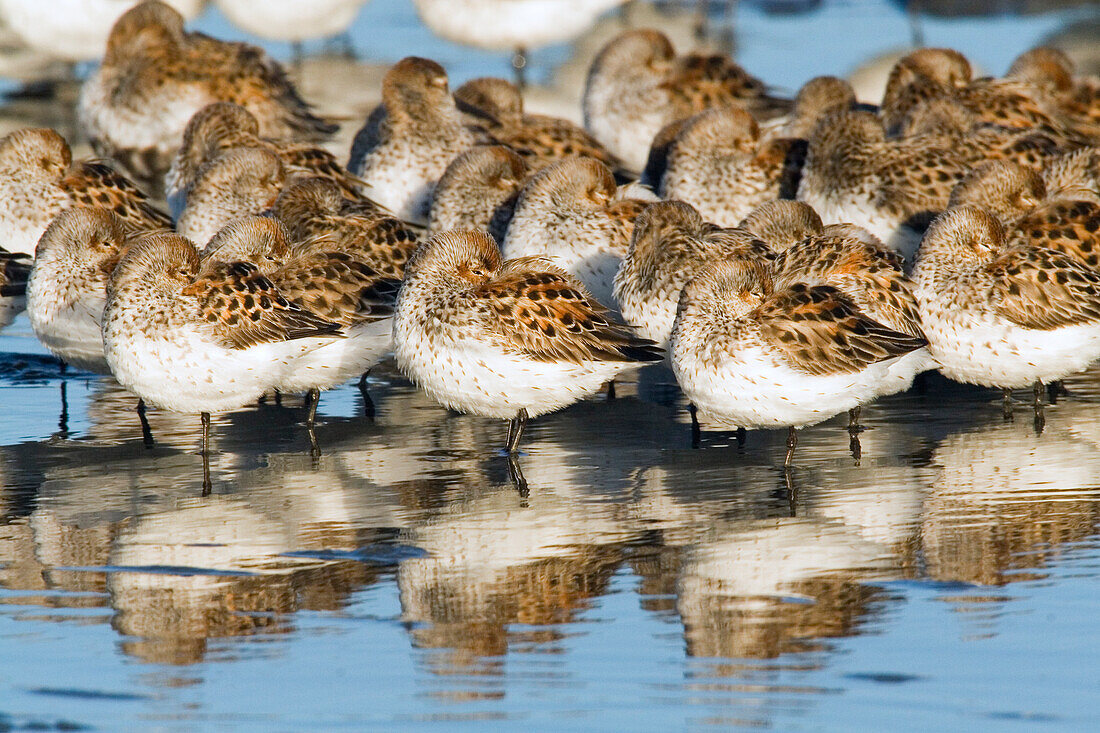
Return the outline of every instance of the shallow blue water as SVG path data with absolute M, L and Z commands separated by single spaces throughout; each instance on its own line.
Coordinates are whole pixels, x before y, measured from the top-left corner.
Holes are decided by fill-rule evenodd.
M 842 419 L 803 431 L 793 472 L 784 475 L 782 432 L 752 432 L 742 448 L 727 434 L 707 435 L 701 450 L 691 450 L 686 413 L 668 374 L 652 369 L 622 383 L 617 401 L 594 400 L 531 423 L 520 462 L 530 490 L 517 493 L 499 451 L 505 425 L 436 408 L 385 365 L 372 373 L 373 421 L 353 385 L 327 393 L 321 402 L 321 459 L 310 459 L 297 398 L 215 418 L 214 495 L 202 499 L 197 419 L 150 411 L 157 448 L 142 449 L 132 398 L 103 378 L 59 373 L 20 316 L 0 337 L 0 657 L 0 728 L 323 730 L 397 729 L 650 730 L 745 727 L 784 730 L 1087 730 L 1100 726 L 1096 662 L 1100 638 L 1100 374 L 1070 379 L 1071 396 L 1046 409 L 1046 426 L 1037 433 L 1025 394 L 1007 421 L 997 394 L 930 379 L 925 391 L 891 398 L 865 410 L 860 460 L 853 459 Z M 868 56 L 907 43 L 909 22 L 894 6 L 829 3 L 814 13 L 776 18 L 747 3 L 738 13 L 739 60 L 777 86 L 793 88 L 814 73 L 845 73 Z M 362 54 L 385 61 L 412 53 L 439 57 L 456 80 L 507 70 L 507 59 L 435 42 L 403 2 L 373 0 L 358 18 L 354 34 Z M 991 72 L 1080 12 L 976 21 L 926 20 L 927 43 L 958 46 Z M 569 52 L 560 47 L 535 54 L 534 72 L 546 76 Z M 233 35 L 213 12 L 199 26 L 218 35 Z

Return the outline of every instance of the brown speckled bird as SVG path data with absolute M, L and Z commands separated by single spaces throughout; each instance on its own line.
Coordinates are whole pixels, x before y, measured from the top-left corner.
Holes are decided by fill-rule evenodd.
M 637 218 L 629 247 L 614 280 L 614 296 L 625 321 L 636 327 L 637 333 L 663 347 L 667 345 L 672 329 L 680 294 L 685 284 L 703 267 L 710 262 L 749 259 L 764 261 L 774 257 L 767 245 L 745 230 L 721 228 L 706 222 L 692 206 L 680 201 L 663 201 L 649 205 Z
M 271 152 L 260 148 L 240 148 L 230 150 L 201 167 L 177 223 L 177 232 L 200 246 L 205 245 L 223 226 L 240 217 L 261 214 L 273 206 L 286 181 L 286 173 L 278 156 Z
M 454 410 L 510 420 L 507 451 L 516 452 L 526 418 L 558 410 L 594 393 L 623 370 L 643 362 L 659 361 L 663 356 L 651 341 L 639 338 L 629 328 L 614 321 L 576 279 L 543 258 L 532 257 L 503 261 L 496 243 L 484 232 L 450 231 L 430 239 L 421 246 L 410 263 L 398 300 L 394 326 L 394 348 L 398 366 L 429 396 Z
M 360 181 L 349 173 L 330 152 L 309 142 L 281 141 L 261 136 L 259 124 L 254 115 L 240 105 L 229 102 L 218 102 L 203 108 L 192 117 L 184 131 L 183 140 L 167 174 L 165 184 L 168 202 L 174 216 L 178 216 L 202 166 L 232 148 L 261 148 L 274 153 L 279 157 L 288 175 L 304 175 L 328 178 L 338 185 L 346 198 L 370 203 L 359 192 Z
M 504 146 L 475 146 L 455 158 L 447 168 L 434 190 L 427 232 L 430 236 L 452 229 L 476 229 L 488 231 L 498 242 L 502 242 L 520 191 L 531 175 L 531 171 L 524 159 L 511 149 Z
M 628 246 L 636 217 L 653 199 L 644 201 L 628 196 L 645 194 L 635 185 L 618 189 L 610 169 L 592 158 L 573 157 L 545 168 L 530 179 L 521 191 L 500 250 L 507 259 L 536 255 L 545 257 L 579 279 L 598 301 L 608 306 L 612 305 L 612 281 Z
M 298 93 L 281 66 L 260 49 L 244 43 L 224 42 L 202 34 L 185 32 L 183 17 L 167 4 L 153 0 L 144 0 L 122 15 L 111 30 L 102 64 L 82 86 L 78 107 L 79 120 L 98 153 L 118 159 L 141 182 L 158 187 L 181 142 L 183 132 L 192 115 L 217 100 L 241 104 L 258 119 L 260 134 L 269 138 L 326 141 L 338 127 L 318 117 Z
M 779 198 L 792 198 L 797 190 L 798 178 L 805 156 L 806 142 L 791 138 L 776 138 L 762 142 L 757 124 L 747 112 L 737 107 L 719 107 L 702 112 L 685 121 L 665 152 L 666 165 L 657 192 L 663 198 L 682 200 L 693 205 L 704 219 L 721 226 L 733 227 L 758 204 Z
M 151 204 L 147 196 L 106 162 L 97 160 L 72 161 L 70 149 L 64 139 L 53 130 L 28 128 L 13 132 L 0 141 L 0 246 L 9 251 L 33 255 L 37 243 L 52 219 L 64 209 L 78 207 L 107 209 L 116 214 L 127 232 L 133 233 L 172 226 L 169 217 Z
M 468 116 L 472 123 L 484 127 L 494 140 L 511 148 L 522 157 L 533 170 L 538 170 L 567 156 L 582 155 L 594 158 L 615 169 L 622 164 L 584 129 L 567 120 L 547 115 L 531 114 L 524 111 L 522 94 L 518 87 L 502 78 L 483 77 L 466 82 L 453 93 L 459 109 Z
M 654 28 L 625 31 L 607 43 L 594 60 L 588 75 L 583 98 L 584 126 L 630 169 L 641 171 L 653 138 L 666 124 L 712 107 L 730 105 L 742 106 L 760 121 L 788 112 L 791 102 L 769 96 L 764 84 L 725 56 L 694 53 L 678 56 L 668 38 Z
M 393 66 L 383 79 L 381 104 L 371 113 L 353 141 L 348 169 L 364 181 L 365 194 L 401 219 L 426 224 L 434 186 L 448 165 L 458 154 L 477 143 L 492 141 L 483 129 L 469 124 L 457 107 L 454 99 L 449 92 L 446 71 L 434 61 L 409 56 Z

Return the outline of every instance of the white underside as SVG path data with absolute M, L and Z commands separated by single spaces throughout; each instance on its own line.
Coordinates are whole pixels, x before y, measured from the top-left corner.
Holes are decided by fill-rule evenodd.
M 104 333 L 107 361 L 118 382 L 152 405 L 180 412 L 216 412 L 237 409 L 252 402 L 280 383 L 302 354 L 321 345 L 318 338 L 263 344 L 244 349 L 228 349 L 211 342 L 193 326 L 180 327 L 164 337 L 158 334 L 152 337 L 135 330 L 124 330 L 108 321 Z
M 817 423 L 870 401 L 879 394 L 896 359 L 877 363 L 857 372 L 823 376 L 805 374 L 777 362 L 758 347 L 744 348 L 733 358 L 729 358 L 717 365 L 704 365 L 684 348 L 678 348 L 674 338 L 672 354 L 673 370 L 687 399 L 713 424 L 745 428 L 803 426 Z
M 305 354 L 296 360 L 278 387 L 281 391 L 290 393 L 307 391 L 311 389 L 329 389 L 361 375 L 377 363 L 390 350 L 392 343 L 392 318 L 387 318 L 360 326 L 349 331 L 346 337 L 341 339 L 323 338 L 308 340 L 318 342 L 319 347 Z
M 603 12 L 624 2 L 623 0 L 413 0 L 422 20 L 434 33 L 448 40 L 489 50 L 512 50 L 520 47 L 535 48 L 571 40 L 588 29 Z
M 291 42 L 328 37 L 344 31 L 355 19 L 364 0 L 256 0 L 214 0 L 217 6 L 233 24 L 249 33 L 264 38 Z
M 400 324 L 395 330 L 395 354 L 399 367 L 432 398 L 446 406 L 459 411 L 490 417 L 511 419 L 523 408 L 533 417 L 560 409 L 597 392 L 603 384 L 629 365 L 625 363 L 588 362 L 580 365 L 557 362 L 542 362 L 504 353 L 499 347 L 471 340 L 464 343 L 452 343 L 441 349 L 431 348 L 429 341 L 416 332 L 403 333 Z
M 110 370 L 104 354 L 101 320 L 106 297 L 105 293 L 97 297 L 88 297 L 69 306 L 56 307 L 56 303 L 47 302 L 34 288 L 28 287 L 27 311 L 32 329 L 39 340 L 50 352 L 66 363 L 76 368 L 101 374 L 109 374 Z
M 940 363 L 940 372 L 953 380 L 990 387 L 1021 388 L 1032 385 L 1037 381 L 1048 383 L 1085 369 L 1100 357 L 1100 324 L 1069 326 L 1047 331 L 1020 327 L 1001 317 L 988 314 L 980 318 L 969 312 L 939 307 L 931 303 L 918 292 L 918 302 L 921 310 L 923 329 L 929 340 L 932 356 Z

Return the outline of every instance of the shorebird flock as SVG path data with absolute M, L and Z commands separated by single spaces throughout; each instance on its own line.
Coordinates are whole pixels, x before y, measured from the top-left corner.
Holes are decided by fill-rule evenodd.
M 726 56 L 677 52 L 657 29 L 630 30 L 609 41 L 590 68 L 583 98 L 584 126 L 524 111 L 522 93 L 506 79 L 478 78 L 451 92 L 445 69 L 427 58 L 406 57 L 387 71 L 378 104 L 355 137 L 346 166 L 321 146 L 338 128 L 304 101 L 281 66 L 256 47 L 188 32 L 175 8 L 149 0 L 123 14 L 110 33 L 103 61 L 82 86 L 77 115 L 99 158 L 73 162 L 67 141 L 50 129 L 21 129 L 0 141 L 0 229 L 8 293 L 25 283 L 30 324 L 42 343 L 63 362 L 115 378 L 137 396 L 148 443 L 143 405 L 202 415 L 205 489 L 210 413 L 244 408 L 273 390 L 308 394 L 310 441 L 319 393 L 364 374 L 387 354 L 430 397 L 452 410 L 510 420 L 505 449 L 514 456 L 527 420 L 591 397 L 627 370 L 665 361 L 690 404 L 694 429 L 789 428 L 787 465 L 795 452 L 796 429 L 848 412 L 853 432 L 863 404 L 910 388 L 919 373 L 936 369 L 953 380 L 1005 390 L 1033 387 L 1037 414 L 1048 387 L 1100 357 L 1100 79 L 1077 76 L 1067 56 L 1043 47 L 1021 54 L 1003 78 L 974 78 L 966 57 L 949 49 L 919 48 L 894 65 L 880 106 L 861 105 L 845 80 L 819 76 L 785 100 Z

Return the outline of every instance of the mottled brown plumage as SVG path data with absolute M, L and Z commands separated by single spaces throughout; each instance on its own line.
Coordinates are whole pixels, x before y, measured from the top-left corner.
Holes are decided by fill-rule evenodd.
M 568 156 L 581 155 L 594 158 L 614 169 L 622 164 L 588 132 L 567 120 L 551 116 L 525 113 L 521 91 L 512 83 L 500 78 L 484 77 L 467 82 L 457 89 L 454 94 L 459 109 L 471 117 L 472 122 L 485 128 L 494 140 L 509 147 L 522 157 L 534 171 Z
M 168 168 L 189 118 L 205 106 L 216 101 L 232 101 L 246 108 L 259 122 L 260 134 L 271 138 L 325 141 L 337 127 L 318 117 L 296 91 L 282 67 L 259 48 L 245 43 L 226 42 L 184 30 L 182 15 L 158 0 L 146 0 L 123 14 L 113 26 L 102 65 L 82 86 L 78 116 L 98 153 L 119 159 L 140 180 L 157 182 Z

